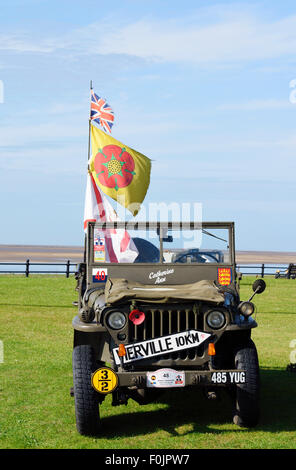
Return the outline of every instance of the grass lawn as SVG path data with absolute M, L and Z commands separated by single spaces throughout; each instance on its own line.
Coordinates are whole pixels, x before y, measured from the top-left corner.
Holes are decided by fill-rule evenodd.
M 103 431 L 101 436 L 96 438 L 80 436 L 75 428 L 74 401 L 69 392 L 72 385 L 72 319 L 77 312 L 71 301 L 77 300 L 74 278 L 35 276 L 27 278 L 17 275 L 0 277 L 0 338 L 4 346 L 4 362 L 0 364 L 0 449 L 15 449 L 33 448 L 50 449 L 242 449 L 296 449 L 296 374 L 286 371 L 292 349 L 289 344 L 296 338 L 296 280 L 266 278 L 267 290 L 254 298 L 258 310 L 256 317 L 259 327 L 253 330 L 253 338 L 257 346 L 261 371 L 261 421 L 255 429 L 240 428 L 232 424 L 230 403 L 227 394 L 223 395 L 220 402 L 209 402 L 204 399 L 201 391 L 173 391 L 164 393 L 157 403 L 141 406 L 130 400 L 127 406 L 111 407 L 111 396 L 107 397 L 101 408 Z M 245 277 L 241 284 L 241 298 L 246 299 L 251 295 L 253 278 Z

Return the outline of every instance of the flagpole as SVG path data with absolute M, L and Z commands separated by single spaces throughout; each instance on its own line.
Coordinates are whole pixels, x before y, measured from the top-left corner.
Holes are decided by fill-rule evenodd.
M 90 105 L 89 120 L 89 128 L 88 145 L 88 161 L 89 163 L 90 155 L 90 142 L 91 126 L 91 107 Z M 90 93 L 93 88 L 92 85 L 92 79 L 90 82 Z M 91 97 L 90 98 L 91 100 Z
M 89 168 L 90 152 L 90 147 L 91 123 L 91 104 L 89 104 L 90 108 L 89 115 L 89 119 L 88 128 L 89 126 L 88 133 L 88 147 L 87 172 L 89 172 Z M 87 239 L 85 234 L 84 239 L 84 262 L 86 262 L 86 251 Z M 90 80 L 90 94 L 91 96 L 92 84 L 92 80 Z M 91 97 L 90 95 L 90 99 L 91 101 Z

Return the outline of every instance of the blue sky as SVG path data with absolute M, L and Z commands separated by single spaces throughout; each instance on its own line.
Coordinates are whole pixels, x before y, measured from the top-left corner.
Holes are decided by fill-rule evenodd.
M 202 203 L 204 220 L 233 220 L 236 224 L 236 247 L 241 250 L 268 250 L 295 251 L 296 213 L 295 175 L 296 171 L 296 106 L 292 79 L 296 79 L 296 7 L 293 1 L 278 2 L 274 0 L 241 2 L 231 1 L 124 0 L 111 2 L 91 1 L 2 0 L 0 17 L 0 78 L 3 89 L 3 101 L 0 105 L 0 181 L 2 226 L 0 244 L 34 244 L 81 245 L 83 241 L 83 217 L 87 162 L 89 95 L 89 83 L 92 79 L 95 92 L 106 98 L 114 110 L 115 118 L 112 136 L 153 159 L 151 182 L 145 202 Z

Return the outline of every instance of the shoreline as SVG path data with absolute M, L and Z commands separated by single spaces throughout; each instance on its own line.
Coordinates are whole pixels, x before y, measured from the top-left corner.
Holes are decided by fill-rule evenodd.
M 32 262 L 48 263 L 50 262 L 54 263 L 63 262 L 70 260 L 70 262 L 76 263 L 82 262 L 84 248 L 81 246 L 61 246 L 39 245 L 0 245 L 0 262 L 16 262 L 23 263 L 28 259 Z M 283 264 L 296 263 L 296 252 L 264 251 L 248 251 L 236 250 L 236 264 Z

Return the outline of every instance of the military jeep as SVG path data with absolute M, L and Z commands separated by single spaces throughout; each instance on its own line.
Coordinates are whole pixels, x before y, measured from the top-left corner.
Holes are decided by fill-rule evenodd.
M 108 393 L 112 395 L 112 406 L 126 404 L 130 398 L 143 405 L 157 399 L 160 393 L 174 388 L 201 387 L 208 398 L 215 398 L 223 386 L 229 392 L 233 405 L 233 422 L 239 426 L 251 427 L 257 424 L 259 417 L 259 368 L 256 348 L 251 338 L 251 331 L 258 325 L 252 316 L 255 310 L 252 300 L 255 294 L 263 292 L 266 284 L 260 278 L 253 283 L 253 292 L 248 300 L 241 302 L 235 260 L 234 222 L 175 223 L 115 222 L 98 223 L 88 222 L 84 261 L 77 268 L 78 313 L 73 320 L 74 336 L 73 361 L 73 392 L 75 403 L 76 425 L 79 433 L 87 435 L 99 434 L 101 426 L 99 409 Z M 129 251 L 126 255 L 111 262 L 112 237 L 117 229 L 118 235 L 124 233 L 129 241 Z M 121 253 L 126 248 L 120 247 Z

